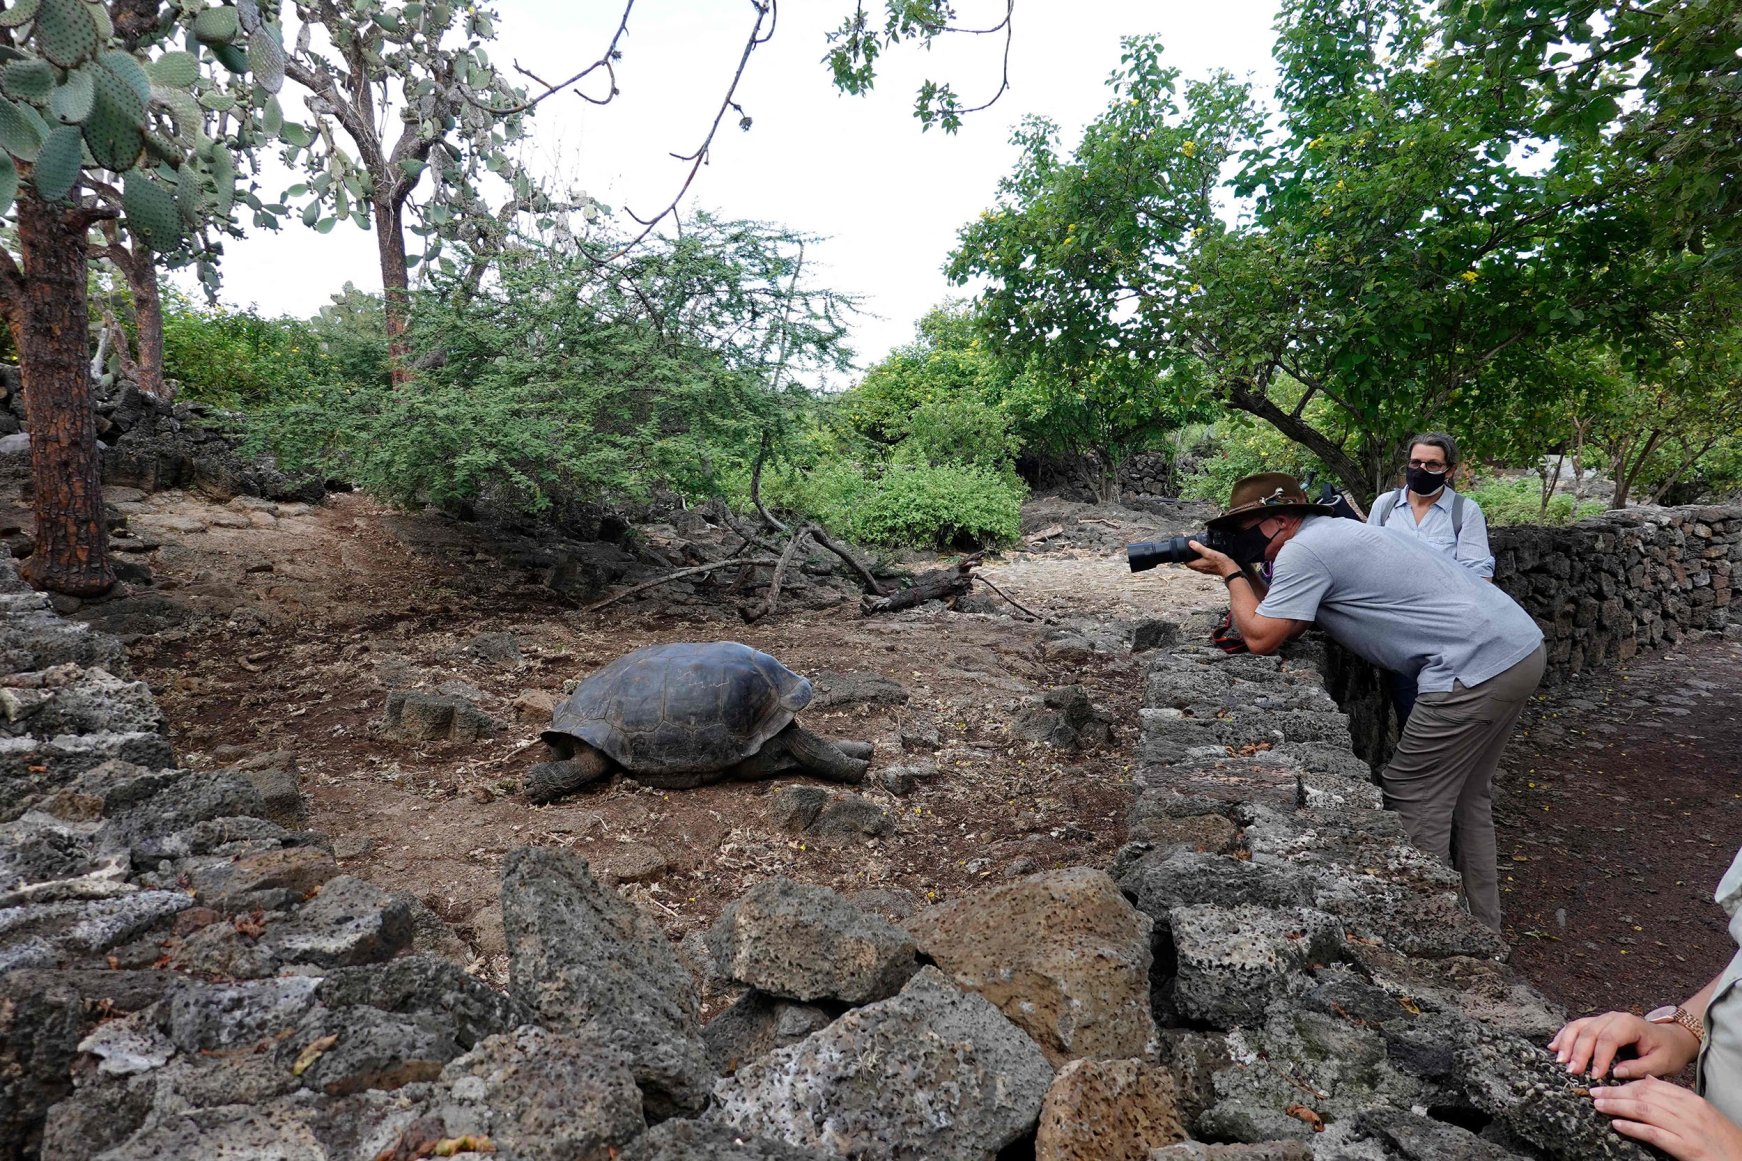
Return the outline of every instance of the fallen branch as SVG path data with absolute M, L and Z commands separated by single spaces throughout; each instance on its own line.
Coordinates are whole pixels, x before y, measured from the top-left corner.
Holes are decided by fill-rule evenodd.
M 812 526 L 811 535 L 819 545 L 838 556 L 857 572 L 863 581 L 868 592 L 879 597 L 886 595 L 886 591 L 865 565 L 861 562 L 844 546 L 831 539 L 819 528 Z
M 1101 524 L 1111 528 L 1117 529 L 1120 526 L 1114 521 L 1101 518 L 1087 518 L 1079 517 L 1076 522 L 1080 524 L 1093 523 Z
M 1008 603 L 1020 611 L 1037 620 L 1047 623 L 1053 623 L 1053 619 L 1048 616 L 1035 612 L 1023 605 L 982 574 L 975 573 L 972 578 L 984 584 Z
M 747 565 L 777 565 L 778 561 L 771 558 L 730 558 L 725 560 L 676 570 L 653 580 L 642 583 L 582 608 L 582 612 L 593 612 L 639 593 L 685 577 L 728 567 Z
M 807 525 L 798 530 L 792 537 L 775 566 L 769 585 L 766 600 L 760 609 L 754 612 L 746 611 L 742 614 L 746 623 L 752 623 L 774 613 L 785 573 L 800 547 L 815 531 L 815 526 Z
M 1030 546 L 1042 543 L 1063 534 L 1065 530 L 1063 526 L 1055 524 L 1031 534 L 1024 538 L 1023 543 Z
M 867 615 L 898 611 L 916 606 L 929 600 L 956 598 L 971 591 L 972 571 L 981 561 L 983 553 L 976 553 L 965 558 L 952 568 L 936 570 L 919 575 L 911 586 L 884 597 L 872 597 L 868 595 L 862 599 L 862 611 Z

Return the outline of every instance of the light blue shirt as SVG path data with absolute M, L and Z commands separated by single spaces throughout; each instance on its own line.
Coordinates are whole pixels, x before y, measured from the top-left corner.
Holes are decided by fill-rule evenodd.
M 1470 688 L 1525 660 L 1544 640 L 1534 620 L 1500 588 L 1477 579 L 1446 554 L 1426 547 L 1419 541 L 1344 518 L 1308 517 L 1275 558 L 1273 580 L 1257 611 L 1261 616 L 1317 623 L 1350 651 L 1379 667 L 1415 677 L 1419 693 L 1450 692 L 1458 680 Z
M 1454 532 L 1452 513 L 1454 490 L 1448 486 L 1441 490 L 1418 524 L 1410 505 L 1407 487 L 1378 495 L 1368 516 L 1369 525 L 1380 526 L 1380 517 L 1389 509 L 1383 529 L 1411 538 L 1452 558 L 1478 578 L 1493 578 L 1495 562 L 1490 550 L 1485 516 L 1478 505 L 1468 497 L 1464 498 L 1461 532 Z

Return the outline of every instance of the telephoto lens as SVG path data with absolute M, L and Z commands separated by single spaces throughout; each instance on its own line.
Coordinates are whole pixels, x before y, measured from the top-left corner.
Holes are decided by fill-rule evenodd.
M 1126 550 L 1130 571 L 1135 572 L 1148 570 L 1162 564 L 1183 564 L 1198 559 L 1198 553 L 1189 546 L 1193 540 L 1213 550 L 1225 552 L 1231 547 L 1229 534 L 1219 530 L 1208 530 L 1151 542 L 1139 542 L 1128 544 Z

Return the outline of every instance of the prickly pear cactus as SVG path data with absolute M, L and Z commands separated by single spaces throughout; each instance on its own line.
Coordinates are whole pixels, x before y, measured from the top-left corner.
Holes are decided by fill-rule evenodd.
M 0 216 L 8 213 L 22 182 L 50 203 L 93 197 L 117 209 L 128 232 L 158 252 L 198 255 L 192 238 L 204 225 L 227 221 L 238 199 L 236 152 L 248 152 L 279 131 L 283 119 L 274 96 L 284 83 L 286 55 L 275 4 L 244 0 L 229 4 L 182 0 L 154 30 L 119 41 L 108 8 L 101 0 L 13 0 L 0 16 L 12 44 L 0 66 Z M 251 194 L 244 194 L 258 214 L 265 210 Z

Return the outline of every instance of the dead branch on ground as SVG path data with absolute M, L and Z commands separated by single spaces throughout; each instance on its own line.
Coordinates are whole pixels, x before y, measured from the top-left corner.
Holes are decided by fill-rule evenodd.
M 618 602 L 636 594 L 682 578 L 732 566 L 753 565 L 776 566 L 779 562 L 773 558 L 735 558 L 679 569 L 649 581 L 641 583 L 582 608 L 582 612 L 593 612 Z

